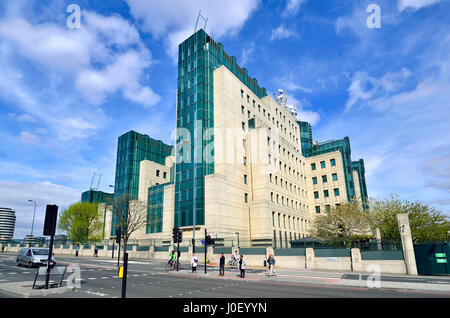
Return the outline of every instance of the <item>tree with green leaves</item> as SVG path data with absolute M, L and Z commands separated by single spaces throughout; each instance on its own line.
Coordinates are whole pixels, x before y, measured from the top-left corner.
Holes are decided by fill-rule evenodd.
M 59 229 L 67 233 L 69 239 L 76 242 L 84 243 L 89 241 L 101 239 L 103 224 L 103 219 L 102 215 L 98 210 L 98 203 L 80 202 L 70 205 L 67 209 L 63 209 L 59 217 L 58 228 Z
M 317 215 L 312 226 L 312 234 L 315 239 L 322 241 L 326 241 L 330 244 L 333 244 L 348 247 L 356 240 L 364 238 L 372 237 L 370 226 L 370 219 L 368 213 L 363 208 L 360 201 L 354 199 L 353 201 L 339 204 L 333 207 L 326 213 L 321 215 Z
M 388 239 L 400 241 L 400 235 L 398 225 L 397 214 L 402 213 L 408 214 L 413 242 L 417 243 L 431 241 L 444 241 L 446 238 L 446 234 L 450 229 L 450 221 L 449 216 L 425 203 L 419 202 L 411 202 L 399 199 L 397 195 L 391 195 L 391 198 L 383 200 L 376 200 L 372 199 L 369 205 L 369 209 L 371 217 L 371 221 L 373 228 L 379 227 L 382 239 Z

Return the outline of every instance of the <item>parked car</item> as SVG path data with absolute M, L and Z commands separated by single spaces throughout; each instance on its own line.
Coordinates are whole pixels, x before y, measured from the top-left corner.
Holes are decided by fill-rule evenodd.
M 16 259 L 16 265 L 19 266 L 23 265 L 31 268 L 35 266 L 46 266 L 48 259 L 49 249 L 43 248 L 22 248 L 19 252 Z M 50 265 L 52 268 L 56 264 L 54 256 L 52 254 Z

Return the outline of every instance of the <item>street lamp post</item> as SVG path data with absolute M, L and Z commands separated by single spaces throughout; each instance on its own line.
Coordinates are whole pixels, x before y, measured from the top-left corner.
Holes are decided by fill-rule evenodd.
M 36 206 L 36 202 L 30 199 L 30 200 L 27 201 L 34 203 L 34 209 L 33 218 L 31 232 L 31 240 L 33 236 L 34 224 L 35 218 Z

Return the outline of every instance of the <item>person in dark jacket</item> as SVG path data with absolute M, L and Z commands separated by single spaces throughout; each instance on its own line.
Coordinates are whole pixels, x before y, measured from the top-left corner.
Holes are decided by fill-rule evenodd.
M 224 271 L 225 261 L 225 257 L 223 253 L 221 253 L 219 268 L 219 276 L 224 276 Z

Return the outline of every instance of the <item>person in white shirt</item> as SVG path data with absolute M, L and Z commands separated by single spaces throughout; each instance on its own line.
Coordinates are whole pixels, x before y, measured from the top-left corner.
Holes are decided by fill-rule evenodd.
M 192 273 L 196 272 L 197 265 L 198 261 L 198 259 L 195 255 L 195 253 L 192 253 L 191 263 L 192 267 Z

